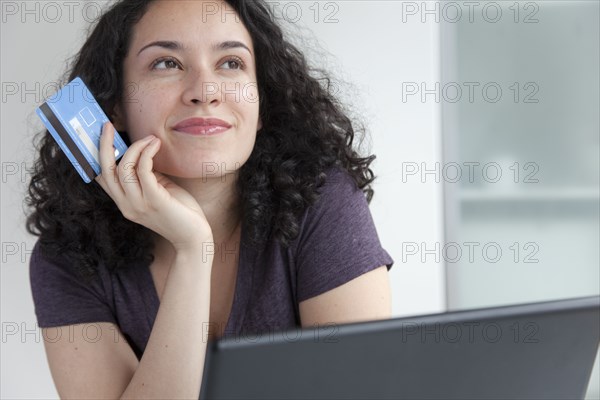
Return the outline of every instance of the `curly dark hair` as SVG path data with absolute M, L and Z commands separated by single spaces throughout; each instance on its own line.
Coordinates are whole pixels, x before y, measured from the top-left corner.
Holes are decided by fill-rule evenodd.
M 262 126 L 249 159 L 240 169 L 237 185 L 244 225 L 253 244 L 261 244 L 273 237 L 286 247 L 298 235 L 299 219 L 306 208 L 317 200 L 328 168 L 338 166 L 346 170 L 370 202 L 374 192 L 370 186 L 375 177 L 369 166 L 376 156 L 361 157 L 353 148 L 355 133 L 365 133 L 363 125 L 348 117 L 348 113 L 332 91 L 332 80 L 323 69 L 311 68 L 298 48 L 286 40 L 273 12 L 263 0 L 226 0 L 233 7 L 249 32 L 254 44 L 259 98 L 259 110 Z M 150 230 L 124 218 L 114 202 L 95 181 L 85 184 L 47 131 L 43 131 L 37 145 L 39 156 L 34 165 L 25 204 L 34 210 L 27 217 L 27 231 L 38 237 L 41 254 L 51 259 L 66 258 L 82 276 L 88 278 L 95 273 L 98 261 L 102 260 L 112 269 L 142 260 L 152 261 L 153 242 Z M 108 9 L 96 23 L 80 51 L 74 58 L 68 73 L 69 81 L 80 75 L 104 110 L 112 110 L 123 94 L 123 62 L 128 50 L 133 27 L 142 17 L 153 0 L 121 0 Z M 123 139 L 130 145 L 128 133 L 122 132 Z

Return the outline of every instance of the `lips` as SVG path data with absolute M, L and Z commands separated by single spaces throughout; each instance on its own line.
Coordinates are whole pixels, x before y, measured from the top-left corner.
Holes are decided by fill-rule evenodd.
M 172 128 L 179 132 L 191 135 L 205 136 L 218 134 L 228 130 L 232 125 L 218 118 L 191 118 L 181 121 Z

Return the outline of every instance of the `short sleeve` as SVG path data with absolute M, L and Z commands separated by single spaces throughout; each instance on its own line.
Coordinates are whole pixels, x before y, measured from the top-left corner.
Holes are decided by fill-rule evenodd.
M 297 295 L 300 302 L 323 293 L 354 279 L 363 274 L 384 265 L 390 270 L 394 261 L 381 244 L 364 194 L 357 186 L 352 178 L 345 170 L 335 167 L 328 171 L 326 181 L 320 189 L 321 196 L 307 211 L 303 219 L 298 243 L 296 259 L 297 277 Z
M 35 245 L 30 258 L 30 282 L 37 320 L 39 328 L 53 327 L 83 323 L 100 322 L 111 322 L 116 323 L 113 313 L 108 305 L 101 280 L 98 273 L 89 283 L 85 281 L 65 262 L 51 262 L 43 257 L 39 240 Z

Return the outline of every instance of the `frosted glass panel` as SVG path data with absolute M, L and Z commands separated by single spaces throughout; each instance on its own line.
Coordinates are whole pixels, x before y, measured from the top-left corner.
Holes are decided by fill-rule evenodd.
M 442 81 L 440 86 L 443 115 L 444 165 L 443 169 L 446 216 L 446 238 L 441 253 L 446 263 L 448 309 L 454 310 L 594 295 L 600 294 L 600 232 L 599 213 L 600 149 L 599 102 L 600 98 L 599 27 L 600 10 L 598 1 L 542 1 L 538 2 L 481 2 L 471 19 L 465 15 L 457 22 L 442 21 Z M 586 397 L 598 398 L 598 365 Z M 489 3 L 495 3 L 484 16 L 481 9 Z M 501 7 L 501 18 L 496 19 L 495 6 Z
M 445 71 L 442 96 L 444 114 L 445 178 L 449 214 L 447 238 L 460 244 L 465 255 L 459 258 L 447 248 L 446 257 L 449 286 L 449 305 L 451 309 L 588 295 L 600 293 L 599 256 L 599 112 L 599 6 L 597 2 L 536 2 L 537 8 L 527 8 L 531 19 L 535 17 L 536 23 L 515 23 L 515 3 L 503 2 L 503 18 L 495 24 L 477 17 L 472 23 L 465 19 L 452 25 L 445 23 L 443 40 L 453 42 L 454 54 L 446 54 L 442 66 Z M 452 88 L 462 87 L 462 97 L 455 103 Z M 520 2 L 521 20 L 526 8 Z

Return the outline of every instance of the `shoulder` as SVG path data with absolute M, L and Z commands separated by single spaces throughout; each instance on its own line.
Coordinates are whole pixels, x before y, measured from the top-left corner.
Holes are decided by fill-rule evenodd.
M 85 274 L 82 267 L 68 258 L 65 254 L 53 249 L 51 245 L 44 245 L 40 239 L 37 239 L 32 250 L 29 264 L 30 274 L 32 281 L 45 279 L 51 276 L 63 275 L 67 275 L 71 276 L 75 279 L 80 278 L 81 282 L 91 279 L 91 273 Z M 94 275 L 98 275 L 102 269 L 103 263 L 99 262 Z
M 341 197 L 345 194 L 351 194 L 357 192 L 363 193 L 358 187 L 349 172 L 340 166 L 332 166 L 325 171 L 326 178 L 324 184 L 321 189 L 322 190 L 322 194 L 331 197 Z
M 382 248 L 366 197 L 349 173 L 341 168 L 335 167 L 327 170 L 327 176 L 320 190 L 321 196 L 315 203 L 306 210 L 300 225 L 299 234 L 292 253 L 294 269 L 293 273 L 297 280 L 298 301 L 302 301 L 330 290 L 383 265 L 391 267 L 393 261 L 387 252 Z
M 47 249 L 42 243 L 39 238 L 35 243 L 31 255 L 29 265 L 31 284 L 35 286 L 43 284 L 50 277 L 69 272 L 71 270 L 68 266 L 68 261 L 59 255 L 50 254 Z
M 326 176 L 323 185 L 318 188 L 319 197 L 312 206 L 306 210 L 307 217 L 324 217 L 323 213 L 330 211 L 337 213 L 341 212 L 344 207 L 356 208 L 357 206 L 368 207 L 365 195 L 356 183 L 348 171 L 341 167 L 337 166 L 332 166 L 325 171 Z
M 359 188 L 354 179 L 347 170 L 338 166 L 333 166 L 325 171 L 326 177 L 322 186 L 318 189 L 319 197 L 314 204 L 306 209 L 303 221 L 304 225 L 336 223 L 343 222 L 346 224 L 359 223 L 365 219 L 370 220 L 371 216 L 369 206 L 364 192 Z
M 369 241 L 377 235 L 365 195 L 348 172 L 340 166 L 334 166 L 325 171 L 326 177 L 322 186 L 318 189 L 319 197 L 314 203 L 306 209 L 302 218 L 296 245 L 299 253 L 316 252 L 324 252 L 335 247 L 345 247 L 352 243 Z
M 107 278 L 103 272 L 102 268 L 98 268 L 95 274 L 86 279 L 77 271 L 77 266 L 61 255 L 52 255 L 44 250 L 44 247 L 38 238 L 33 248 L 29 264 L 30 285 L 39 326 L 44 327 L 66 325 L 87 322 L 97 322 L 99 314 L 103 321 L 112 321 L 111 314 L 108 309 L 107 290 Z

